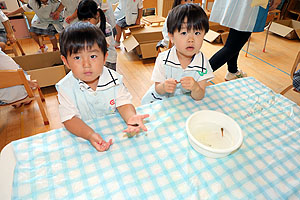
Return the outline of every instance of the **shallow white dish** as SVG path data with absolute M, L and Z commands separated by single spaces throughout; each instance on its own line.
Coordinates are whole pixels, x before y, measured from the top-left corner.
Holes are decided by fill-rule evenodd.
M 243 141 L 243 135 L 240 127 L 237 122 L 227 115 L 223 113 L 215 111 L 209 110 L 204 110 L 193 113 L 187 120 L 186 123 L 186 129 L 190 143 L 194 149 L 205 156 L 213 158 L 217 158 L 224 157 L 228 155 L 239 148 Z M 223 136 L 222 133 L 221 128 L 223 128 Z

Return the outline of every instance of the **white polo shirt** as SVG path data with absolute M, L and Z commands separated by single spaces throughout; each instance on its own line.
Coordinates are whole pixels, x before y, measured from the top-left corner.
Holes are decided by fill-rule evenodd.
M 7 16 L 3 13 L 1 9 L 0 10 L 0 23 L 1 21 L 0 25 L 0 29 L 4 29 L 4 27 L 2 23 L 3 22 L 8 21 L 9 20 Z
M 27 96 L 27 93 L 24 87 L 22 86 L 14 86 L 8 88 L 0 89 L 0 101 L 2 101 L 6 103 L 11 103 L 24 98 Z M 18 69 L 19 67 L 19 65 L 10 57 L 3 52 L 0 47 L 0 70 L 5 70 Z
M 98 84 L 96 91 L 92 90 L 87 84 L 80 80 L 74 77 L 72 71 L 68 73 L 65 77 L 56 84 L 57 92 L 58 90 L 59 110 L 61 121 L 63 122 L 68 120 L 75 116 L 83 120 L 84 121 L 97 118 L 106 115 L 111 114 L 116 112 L 116 108 L 123 105 L 128 104 L 132 104 L 131 102 L 132 96 L 124 85 L 122 81 L 123 77 L 116 72 L 105 67 L 103 67 L 103 72 L 99 79 Z

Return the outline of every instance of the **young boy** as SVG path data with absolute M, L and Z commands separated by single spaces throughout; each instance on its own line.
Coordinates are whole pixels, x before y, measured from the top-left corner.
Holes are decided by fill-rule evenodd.
M 137 115 L 134 107 L 131 103 L 131 96 L 122 82 L 122 76 L 116 72 L 103 66 L 107 55 L 107 45 L 104 34 L 99 28 L 90 23 L 84 22 L 78 22 L 66 28 L 61 35 L 60 40 L 62 59 L 65 65 L 71 70 L 56 86 L 58 92 L 59 108 L 61 119 L 67 130 L 74 134 L 87 140 L 99 151 L 107 151 L 112 143 L 112 140 L 107 142 L 97 133 L 85 123 L 88 120 L 97 118 L 97 117 L 114 113 L 117 109 L 123 119 L 127 123 L 128 127 L 124 132 L 129 133 L 137 133 L 141 130 L 148 131 L 143 123 L 143 119 L 149 117 L 149 115 Z
M 201 7 L 195 4 L 183 4 L 172 9 L 168 16 L 167 23 L 169 37 L 174 46 L 170 49 L 159 54 L 156 61 L 152 75 L 152 79 L 155 83 L 144 96 L 142 100 L 142 104 L 152 103 L 157 100 L 161 100 L 179 94 L 190 93 L 191 97 L 196 100 L 199 100 L 203 98 L 205 94 L 205 90 L 207 82 L 214 77 L 212 70 L 208 61 L 200 51 L 203 42 L 204 36 L 207 32 L 209 27 L 207 16 Z
M 121 35 L 122 34 L 121 29 L 127 26 L 133 25 L 136 24 L 140 24 L 141 16 L 142 18 L 143 5 L 143 1 L 141 0 L 119 0 L 119 4 L 115 10 L 114 14 L 117 21 L 116 28 L 117 34 L 115 38 L 116 44 L 116 48 L 119 48 Z

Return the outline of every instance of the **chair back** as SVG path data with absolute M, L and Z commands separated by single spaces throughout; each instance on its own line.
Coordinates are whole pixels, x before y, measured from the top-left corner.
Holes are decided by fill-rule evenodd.
M 209 3 L 213 3 L 215 1 L 213 0 L 205 0 L 205 10 L 208 11 L 211 9 L 208 9 L 208 5 Z
M 6 88 L 19 85 L 23 85 L 25 88 L 27 92 L 29 97 L 34 97 L 34 95 L 32 90 L 30 87 L 26 78 L 23 70 L 21 69 L 17 69 L 13 70 L 0 70 L 0 88 Z
M 143 9 L 154 8 L 155 8 L 155 14 L 157 11 L 157 0 L 143 0 Z
M 300 51 L 299 51 L 296 58 L 292 68 L 291 71 L 290 75 L 293 80 L 294 74 L 296 71 L 298 67 L 299 64 L 300 66 Z

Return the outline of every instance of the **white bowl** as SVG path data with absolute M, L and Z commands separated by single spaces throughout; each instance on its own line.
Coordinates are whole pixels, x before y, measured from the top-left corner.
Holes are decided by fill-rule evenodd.
M 243 139 L 243 135 L 240 127 L 237 122 L 227 115 L 223 113 L 215 111 L 209 110 L 204 110 L 193 113 L 187 120 L 186 123 L 186 129 L 190 143 L 194 149 L 205 156 L 213 158 L 219 158 L 224 157 L 236 150 L 241 146 Z M 221 128 L 223 128 L 223 137 L 222 134 Z

